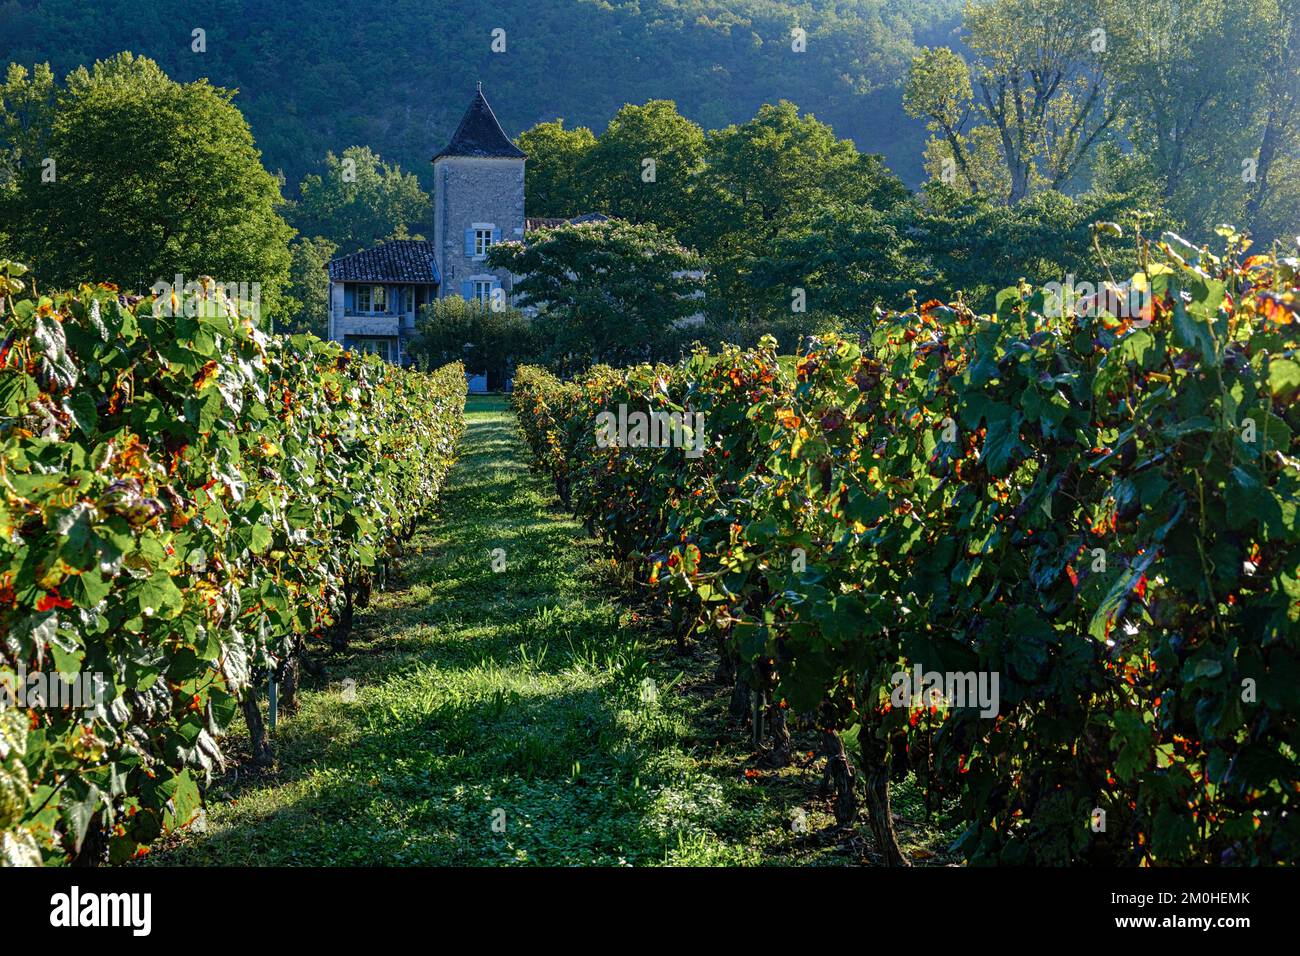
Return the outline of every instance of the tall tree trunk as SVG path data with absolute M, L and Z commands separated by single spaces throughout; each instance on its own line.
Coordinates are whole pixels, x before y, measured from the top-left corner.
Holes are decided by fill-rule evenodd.
M 1265 128 L 1256 164 L 1254 188 L 1247 202 L 1244 218 L 1244 226 L 1253 232 L 1257 225 L 1261 209 L 1266 196 L 1269 171 L 1276 153 L 1280 132 L 1281 121 L 1275 104 L 1268 112 Z
M 972 193 L 978 194 L 983 190 L 970 167 L 966 154 L 958 137 L 957 131 L 948 124 L 943 123 L 943 131 L 954 159 L 954 163 L 964 176 Z
M 1011 186 L 1008 198 L 1008 205 L 1016 205 L 1027 196 L 1029 189 L 1029 168 L 1027 163 L 1017 162 L 1010 167 L 1011 181 Z

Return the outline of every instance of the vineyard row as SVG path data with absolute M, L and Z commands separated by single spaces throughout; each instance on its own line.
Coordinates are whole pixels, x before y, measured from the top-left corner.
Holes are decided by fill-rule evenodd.
M 424 375 L 305 336 L 266 335 L 213 283 L 186 299 L 134 298 L 105 285 L 36 296 L 21 266 L 0 261 L 0 448 L 0 850 L 6 863 L 123 861 L 144 852 L 161 833 L 194 820 L 207 779 L 224 764 L 220 739 L 242 709 L 257 760 L 268 756 L 256 689 L 274 679 L 282 707 L 291 707 L 308 641 L 345 644 L 352 616 L 438 496 L 464 426 L 465 377 L 459 364 Z M 60 685 L 76 687 L 77 695 L 56 694 Z
M 1300 376 L 1297 259 L 1245 253 L 1245 243 L 1225 229 L 1229 252 L 1219 258 L 1170 234 L 1140 248 L 1144 268 L 1125 285 L 1078 304 L 1023 284 L 999 295 L 995 314 L 976 315 L 958 299 L 877 314 L 868 335 L 811 339 L 790 362 L 772 347 L 696 354 L 673 366 L 599 367 L 568 383 L 534 367 L 517 374 L 514 404 L 537 465 L 674 628 L 679 640 L 716 643 L 721 675 L 735 684 L 733 709 L 770 728 L 766 759 L 778 765 L 790 759 L 792 723 L 821 731 L 840 822 L 855 821 L 860 791 L 878 852 L 903 865 L 890 807 L 890 778 L 914 772 L 932 806 L 955 807 L 965 825 L 954 850 L 971 863 L 1246 864 L 1300 858 L 1300 523 Z M 611 440 L 610 422 L 640 413 L 701 424 L 707 434 L 674 441 Z M 996 707 L 933 691 L 896 698 L 901 674 L 965 675 L 996 692 Z M 1116 320 L 1109 305 L 1142 300 L 1137 315 Z M 856 733 L 856 768 L 841 741 Z

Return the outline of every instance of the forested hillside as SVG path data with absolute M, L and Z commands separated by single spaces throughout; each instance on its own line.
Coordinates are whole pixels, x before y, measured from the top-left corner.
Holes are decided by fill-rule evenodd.
M 913 185 L 921 180 L 924 129 L 902 111 L 898 83 L 918 45 L 947 42 L 960 14 L 960 0 L 728 0 L 547 0 L 506 0 L 488 5 L 466 0 L 344 0 L 324 6 L 309 0 L 96 0 L 6 0 L 0 3 L 0 62 L 50 62 L 57 76 L 125 49 L 152 58 L 179 82 L 207 77 L 214 85 L 239 89 L 236 103 L 248 119 L 270 171 L 282 170 L 293 185 L 326 153 L 362 143 L 424 177 L 433 151 L 451 134 L 478 79 L 484 83 L 504 127 L 512 135 L 538 122 L 558 117 L 600 131 L 621 106 L 654 98 L 674 99 L 684 115 L 709 129 L 750 118 L 761 104 L 786 97 L 825 120 L 865 151 L 885 153 L 892 168 Z M 791 51 L 791 30 L 798 25 L 807 31 L 807 52 Z M 505 52 L 493 53 L 493 30 L 504 29 Z M 194 52 L 194 29 L 204 29 L 205 52 Z

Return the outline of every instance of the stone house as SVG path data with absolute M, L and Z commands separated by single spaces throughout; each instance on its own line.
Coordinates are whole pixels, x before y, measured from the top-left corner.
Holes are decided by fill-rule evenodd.
M 433 240 L 392 240 L 362 251 L 334 259 L 326 265 L 330 288 L 327 338 L 354 349 L 371 351 L 396 364 L 407 362 L 407 344 L 414 335 L 420 308 L 438 298 L 456 295 L 488 304 L 513 302 L 515 278 L 507 271 L 487 268 L 487 252 L 497 241 L 523 239 L 529 231 L 608 218 L 595 212 L 568 219 L 525 217 L 525 155 L 506 135 L 483 94 L 481 84 L 448 144 L 433 157 Z M 487 384 L 481 376 L 471 376 L 471 390 L 486 390 Z
M 504 238 L 522 239 L 526 230 L 524 188 L 525 154 L 506 136 L 484 96 L 480 86 L 449 143 L 434 156 L 434 240 L 393 240 L 360 252 L 336 258 L 326 265 L 330 284 L 328 338 L 352 348 L 374 351 L 393 363 L 406 361 L 406 343 L 413 336 L 419 308 L 436 298 L 457 295 L 490 303 L 496 295 L 510 302 L 514 278 L 507 272 L 486 267 L 487 249 Z

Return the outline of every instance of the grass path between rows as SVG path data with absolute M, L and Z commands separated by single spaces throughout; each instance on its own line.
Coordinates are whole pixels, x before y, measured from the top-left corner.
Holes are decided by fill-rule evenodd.
M 239 764 L 211 787 L 206 818 L 151 855 L 148 863 L 170 865 L 543 865 L 869 863 L 873 855 L 861 839 L 832 831 L 825 802 L 814 797 L 820 763 L 803 754 L 795 766 L 779 772 L 760 770 L 743 748 L 747 733 L 725 718 L 726 691 L 711 682 L 708 654 L 681 657 L 616 597 L 608 562 L 527 466 L 527 454 L 504 399 L 477 396 L 470 401 L 467 434 L 435 520 L 423 527 L 399 563 L 396 583 L 359 614 L 350 651 L 326 657 L 327 675 L 305 685 L 298 714 L 281 719 L 275 738 L 276 765 L 261 773 Z M 903 830 L 924 857 L 937 834 L 919 824 Z M 493 550 L 504 550 L 505 571 L 493 570 Z M 344 679 L 356 681 L 355 699 L 345 701 Z M 236 760 L 245 741 L 232 737 Z

